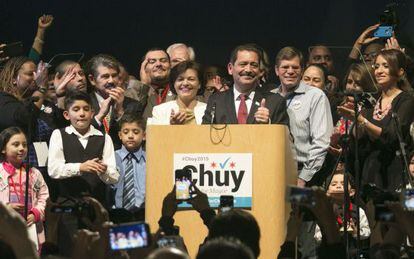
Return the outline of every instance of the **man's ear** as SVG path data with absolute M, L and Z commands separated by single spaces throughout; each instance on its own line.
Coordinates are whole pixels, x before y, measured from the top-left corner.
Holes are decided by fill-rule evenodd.
M 230 62 L 229 61 L 227 68 L 228 69 L 228 73 L 229 75 L 233 75 L 233 69 L 234 67 L 232 63 Z
M 91 74 L 89 74 L 88 77 L 89 81 L 91 84 L 91 85 L 95 86 L 96 84 L 94 76 Z
M 276 76 L 279 76 L 278 70 L 278 66 L 276 64 L 275 66 L 275 70 Z
M 118 132 L 118 136 L 121 141 L 121 133 L 122 133 L 120 129 Z
M 63 113 L 64 118 L 69 121 L 70 120 L 68 111 L 65 110 Z

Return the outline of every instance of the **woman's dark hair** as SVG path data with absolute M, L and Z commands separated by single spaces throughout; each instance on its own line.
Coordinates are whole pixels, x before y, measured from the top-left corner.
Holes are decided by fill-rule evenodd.
M 11 137 L 17 134 L 25 134 L 21 128 L 17 127 L 11 127 L 4 129 L 0 134 L 0 148 L 1 152 L 0 155 L 0 162 L 4 162 L 6 158 L 3 152 L 4 151 L 7 144 L 10 141 Z
M 21 68 L 25 63 L 30 62 L 34 63 L 35 62 L 31 59 L 27 57 L 23 56 L 17 56 L 19 57 L 14 57 L 7 61 L 3 68 L 0 72 L 0 90 L 8 93 L 13 95 L 17 98 L 21 99 L 21 97 L 16 86 L 13 82 L 17 79 L 18 73 Z
M 322 72 L 323 76 L 324 85 L 326 86 L 328 83 L 328 73 L 329 75 L 327 68 L 324 66 L 320 64 L 314 63 L 315 64 L 310 64 L 307 66 L 306 67 L 303 72 L 305 72 L 308 68 L 312 67 L 316 67 L 317 68 Z
M 377 88 L 374 81 L 373 70 L 368 67 L 364 64 L 360 63 L 354 63 L 352 64 L 351 64 L 344 78 L 343 83 L 343 89 L 345 92 L 348 78 L 351 75 L 358 77 L 357 82 L 359 86 L 361 86 L 363 92 L 376 92 Z
M 408 60 L 407 59 L 406 55 L 402 52 L 398 50 L 394 49 L 389 49 L 385 50 L 381 50 L 375 59 L 375 62 L 379 56 L 383 57 L 387 62 L 389 66 L 390 76 L 397 78 L 398 78 L 397 85 L 400 89 L 404 91 L 408 91 L 411 90 L 411 86 L 408 81 L 406 77 Z M 400 68 L 404 70 L 404 73 L 400 78 L 399 73 Z
M 169 81 L 170 86 L 170 90 L 173 94 L 177 95 L 177 92 L 175 91 L 174 84 L 177 79 L 181 74 L 185 73 L 188 69 L 192 69 L 196 71 L 197 75 L 197 77 L 200 83 L 200 87 L 197 93 L 197 95 L 203 95 L 204 91 L 204 86 L 203 81 L 204 83 L 203 77 L 203 73 L 201 65 L 193 61 L 185 61 L 181 62 L 171 69 Z

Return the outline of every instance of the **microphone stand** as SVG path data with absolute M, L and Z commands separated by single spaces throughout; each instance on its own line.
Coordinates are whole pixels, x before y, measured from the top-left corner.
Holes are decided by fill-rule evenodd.
M 345 133 L 343 136 L 342 148 L 343 152 L 345 167 L 343 187 L 344 191 L 343 204 L 343 220 L 342 224 L 345 241 L 346 254 L 346 258 L 350 258 L 349 244 L 348 225 L 348 219 L 350 215 L 349 210 L 350 206 L 350 202 L 349 191 L 347 187 L 349 186 L 349 178 L 347 172 L 349 171 L 348 169 L 349 143 L 350 140 L 348 126 L 348 119 L 345 119 Z
M 25 196 L 24 205 L 24 215 L 26 221 L 27 219 L 28 214 L 29 190 L 29 175 L 31 166 L 29 154 L 30 154 L 31 146 L 33 144 L 32 137 L 33 126 L 34 102 L 37 100 L 35 99 L 30 98 L 30 105 L 29 103 L 30 110 L 28 122 L 27 133 L 27 139 L 28 143 L 27 148 L 27 162 L 25 170 L 26 172 Z
M 403 186 L 402 187 L 402 192 L 405 192 L 406 186 L 408 182 L 411 186 L 411 188 L 414 188 L 413 180 L 411 175 L 409 172 L 409 163 L 408 163 L 406 151 L 399 122 L 397 113 L 393 112 L 392 113 L 392 118 L 396 132 L 397 137 L 399 142 L 399 152 L 397 152 L 397 155 L 399 155 L 403 166 L 402 175 Z
M 354 167 L 355 175 L 355 182 L 356 186 L 355 191 L 356 218 L 357 237 L 356 250 L 356 255 L 359 256 L 360 249 L 361 245 L 360 226 L 360 191 L 360 172 L 359 149 L 359 136 L 358 123 L 358 119 L 357 119 L 360 113 L 359 110 L 358 105 L 360 97 L 361 96 L 356 93 L 354 93 L 354 112 L 355 116 L 354 119 L 355 139 L 354 155 L 355 163 Z

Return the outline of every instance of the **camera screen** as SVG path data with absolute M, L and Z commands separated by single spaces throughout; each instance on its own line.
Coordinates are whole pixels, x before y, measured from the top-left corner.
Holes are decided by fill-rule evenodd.
M 407 189 L 405 192 L 404 201 L 404 205 L 406 209 L 410 211 L 414 211 L 414 189 Z
M 379 204 L 375 206 L 375 218 L 377 221 L 386 222 L 394 222 L 395 220 L 395 216 L 393 212 L 386 206 L 382 204 Z
M 150 236 L 148 225 L 144 223 L 130 223 L 126 224 L 123 224 L 110 228 L 109 233 L 109 238 L 110 246 L 112 250 L 119 250 L 146 247 L 149 245 L 149 234 Z
M 186 200 L 191 198 L 190 194 L 191 176 L 191 172 L 188 170 L 176 170 L 175 173 L 176 194 L 176 199 L 179 200 Z
M 291 187 L 288 187 L 288 201 L 294 204 L 300 204 L 310 206 L 314 206 L 315 204 L 315 200 L 313 194 L 312 189 L 308 188 L 301 188 L 293 186 L 289 186 Z

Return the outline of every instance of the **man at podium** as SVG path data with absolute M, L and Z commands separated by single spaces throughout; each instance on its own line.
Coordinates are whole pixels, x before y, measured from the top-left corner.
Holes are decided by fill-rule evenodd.
M 228 66 L 228 73 L 233 76 L 234 86 L 228 90 L 223 92 L 218 92 L 210 96 L 202 122 L 204 124 L 283 124 L 288 125 L 289 119 L 286 109 L 286 102 L 284 98 L 279 95 L 261 92 L 258 87 L 260 77 L 264 74 L 260 67 L 262 61 L 263 63 L 263 55 L 261 50 L 254 44 L 244 44 L 236 47 L 232 52 Z

